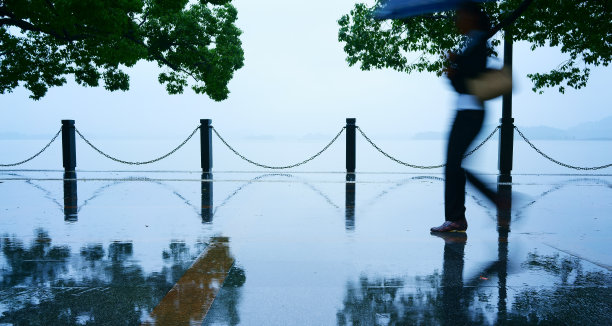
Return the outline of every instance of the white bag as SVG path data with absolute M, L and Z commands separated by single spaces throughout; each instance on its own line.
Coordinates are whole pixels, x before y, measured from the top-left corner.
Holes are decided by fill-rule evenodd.
M 506 66 L 501 69 L 491 69 L 481 74 L 476 78 L 467 80 L 466 85 L 469 93 L 474 95 L 482 101 L 486 101 L 511 92 L 512 90 L 512 76 L 510 70 Z

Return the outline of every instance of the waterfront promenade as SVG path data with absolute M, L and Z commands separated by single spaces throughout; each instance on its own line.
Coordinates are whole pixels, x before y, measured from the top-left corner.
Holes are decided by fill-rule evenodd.
M 612 257 L 609 253 L 612 203 L 612 175 L 514 175 L 510 187 L 528 200 L 515 204 L 513 212 L 498 212 L 468 186 L 467 201 L 469 228 L 466 237 L 440 238 L 429 234 L 429 227 L 443 220 L 442 174 L 357 173 L 353 182 L 343 173 L 244 173 L 216 172 L 207 176 L 199 172 L 77 172 L 78 179 L 64 179 L 64 171 L 28 171 L 0 170 L 0 208 L 0 325 L 133 325 L 144 324 L 185 325 L 348 325 L 459 324 L 574 324 L 607 325 L 611 323 Z M 495 183 L 495 175 L 483 176 Z

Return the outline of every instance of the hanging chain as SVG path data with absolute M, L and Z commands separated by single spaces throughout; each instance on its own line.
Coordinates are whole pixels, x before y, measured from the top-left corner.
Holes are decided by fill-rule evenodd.
M 8 167 L 20 165 L 30 161 L 31 160 L 35 158 L 44 152 L 56 139 L 59 135 L 61 133 L 62 129 L 60 127 L 60 129 L 46 145 L 37 153 L 31 157 L 22 161 L 16 163 L 8 164 L 0 164 L 1 167 Z
M 366 140 L 368 142 L 383 155 L 399 164 L 413 168 L 422 169 L 430 169 L 441 168 L 447 165 L 445 164 L 436 165 L 430 166 L 425 166 L 415 165 L 408 163 L 402 161 L 392 156 L 384 151 L 378 146 L 362 131 L 360 127 L 357 127 L 357 129 Z M 483 146 L 486 142 L 490 140 L 494 134 L 499 130 L 499 125 L 477 146 L 473 149 L 465 154 L 463 157 L 465 158 L 471 155 Z
M 479 149 L 487 142 L 491 139 L 494 134 L 500 129 L 500 126 L 497 126 L 480 144 L 470 151 L 463 156 L 463 158 L 466 158 L 471 155 Z
M 168 153 L 158 158 L 147 161 L 137 162 L 125 161 L 111 156 L 105 153 L 92 144 L 89 140 L 84 137 L 76 127 L 75 129 L 76 133 L 91 147 L 100 154 L 114 161 L 125 164 L 132 165 L 143 165 L 153 163 L 164 159 L 173 154 L 187 143 L 194 135 L 198 130 L 201 126 L 197 126 L 193 131 L 182 143 Z
M 263 164 L 258 163 L 251 160 L 242 155 L 226 142 L 224 138 L 220 135 L 214 127 L 211 127 L 212 130 L 225 146 L 227 146 L 231 151 L 242 159 L 250 163 L 259 167 L 270 169 L 287 169 L 296 167 L 307 163 L 321 155 L 324 152 L 335 142 L 346 128 L 347 127 L 343 127 L 334 138 L 320 151 L 314 155 L 303 161 L 292 165 L 284 166 L 271 166 Z
M 235 154 L 244 160 L 252 164 L 263 168 L 272 169 L 287 169 L 297 167 L 306 164 L 319 156 L 329 148 L 339 137 L 346 128 L 343 126 L 336 136 L 319 152 L 303 161 L 295 164 L 284 166 L 271 166 L 255 162 L 247 158 L 234 149 L 217 131 L 214 127 L 211 127 L 216 136 Z M 118 159 L 104 152 L 92 144 L 76 127 L 75 130 L 81 139 L 100 154 L 114 161 L 125 164 L 132 165 L 139 165 L 150 164 L 166 158 L 173 154 L 181 148 L 193 137 L 200 127 L 199 125 L 193 131 L 182 143 L 168 153 L 155 159 L 139 162 L 134 162 Z M 582 167 L 570 165 L 556 160 L 539 150 L 515 125 L 514 128 L 525 142 L 538 153 L 547 159 L 561 166 L 572 169 L 579 170 L 597 170 L 612 167 L 612 163 L 600 166 L 590 167 Z M 416 165 L 404 162 L 385 152 L 370 139 L 361 128 L 357 126 L 356 128 L 365 139 L 369 143 L 382 154 L 396 163 L 413 168 L 422 169 L 432 169 L 444 167 L 446 164 L 427 166 Z M 34 155 L 20 162 L 8 164 L 0 164 L 0 167 L 8 167 L 20 165 L 29 162 L 43 153 L 57 138 L 62 130 L 61 128 L 46 145 L 38 152 Z M 465 154 L 464 158 L 468 157 L 481 148 L 485 143 L 489 141 L 492 137 L 501 127 L 497 126 L 484 140 L 473 149 Z
M 607 168 L 612 166 L 612 163 L 600 166 L 592 167 L 583 167 L 573 166 L 556 160 L 544 153 L 539 149 L 532 143 L 527 138 L 518 128 L 519 127 L 514 126 L 514 128 L 527 144 L 529 144 L 534 150 L 545 158 L 561 166 L 572 169 L 579 170 L 597 170 Z

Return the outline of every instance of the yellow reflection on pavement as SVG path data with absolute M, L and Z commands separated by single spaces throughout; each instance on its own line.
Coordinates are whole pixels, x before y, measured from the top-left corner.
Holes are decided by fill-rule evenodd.
M 227 275 L 234 262 L 229 251 L 229 239 L 225 237 L 216 237 L 211 239 L 211 242 L 206 251 L 202 253 L 154 309 L 151 314 L 151 321 L 145 322 L 141 325 L 200 325 L 211 306 Z

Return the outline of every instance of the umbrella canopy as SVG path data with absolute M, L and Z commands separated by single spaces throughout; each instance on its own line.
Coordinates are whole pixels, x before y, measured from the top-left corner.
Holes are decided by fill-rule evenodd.
M 399 19 L 431 13 L 456 9 L 461 3 L 467 0 L 389 0 L 375 11 L 375 18 L 379 20 L 390 19 Z M 480 2 L 495 1 L 497 0 L 471 0 L 474 2 Z

